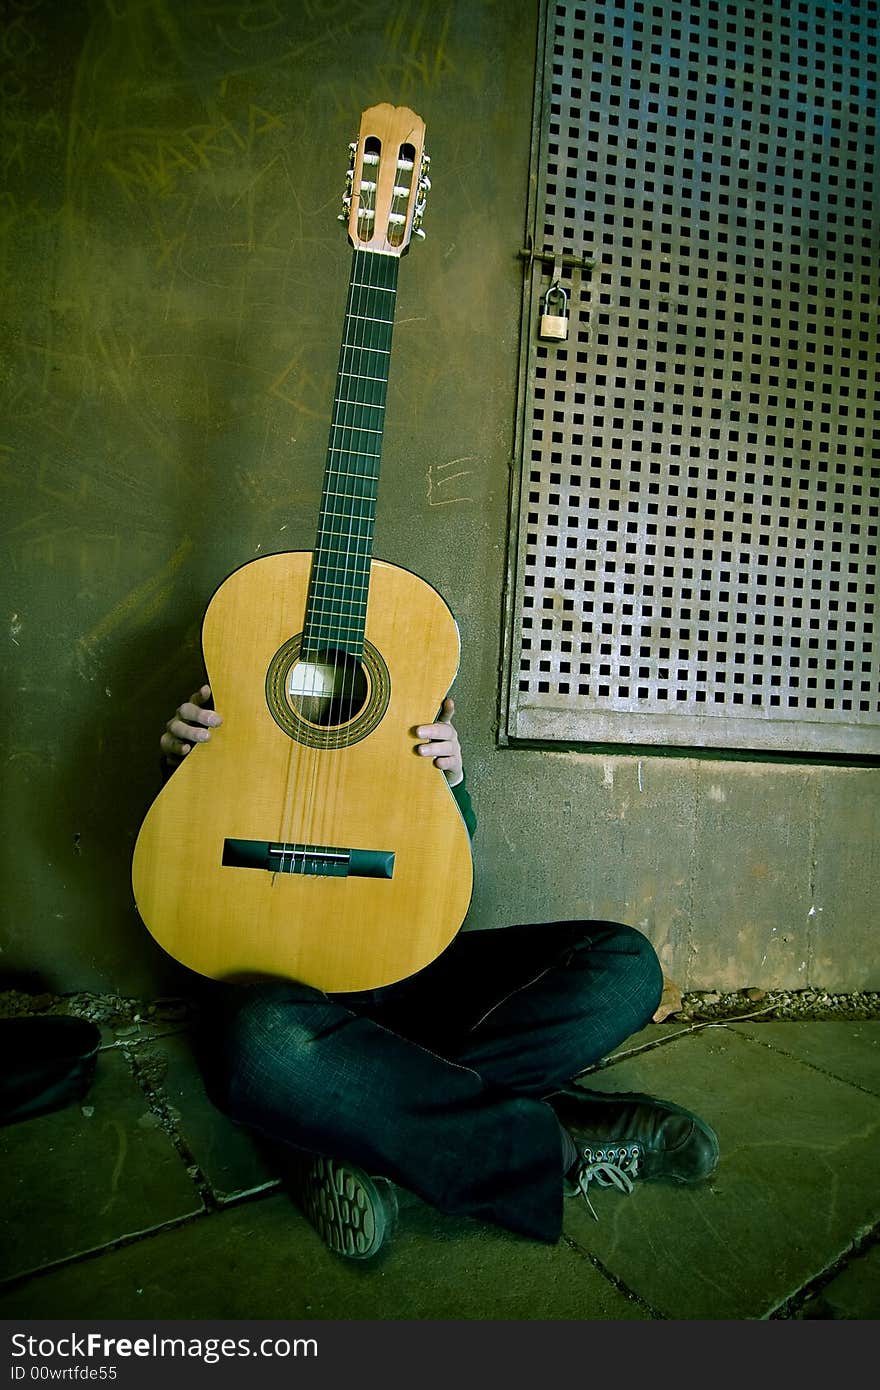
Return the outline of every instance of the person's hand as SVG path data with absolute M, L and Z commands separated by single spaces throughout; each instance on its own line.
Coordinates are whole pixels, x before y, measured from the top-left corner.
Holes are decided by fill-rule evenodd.
M 191 750 L 196 743 L 207 741 L 210 737 L 210 730 L 222 723 L 221 715 L 206 707 L 211 698 L 211 687 L 206 684 L 193 694 L 188 701 L 181 704 L 167 724 L 160 741 L 161 750 L 166 759 L 173 764 L 179 763 Z
M 416 746 L 416 751 L 420 756 L 432 758 L 436 767 L 441 768 L 451 788 L 457 785 L 463 780 L 463 759 L 458 734 L 451 722 L 455 708 L 453 700 L 447 697 L 444 701 L 438 721 L 432 724 L 417 726 L 414 732 L 418 737 L 427 741 Z

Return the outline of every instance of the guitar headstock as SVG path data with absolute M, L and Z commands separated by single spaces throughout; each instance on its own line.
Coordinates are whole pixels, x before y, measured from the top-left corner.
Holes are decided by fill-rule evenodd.
M 348 233 L 354 248 L 399 256 L 405 251 L 413 234 L 423 236 L 421 222 L 430 181 L 428 177 L 429 158 L 424 151 L 425 124 L 412 110 L 383 103 L 363 111 L 358 139 L 350 146 L 351 160 L 340 219 L 348 224 Z

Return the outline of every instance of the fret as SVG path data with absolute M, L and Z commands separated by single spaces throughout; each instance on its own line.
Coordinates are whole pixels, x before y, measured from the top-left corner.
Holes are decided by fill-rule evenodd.
M 372 544 L 372 518 L 371 523 L 363 534 L 355 535 L 350 531 L 332 532 L 327 528 L 322 528 L 318 536 L 315 551 L 316 563 L 328 568 L 336 568 L 344 571 L 350 563 L 366 561 L 368 566 L 370 558 L 370 548 Z M 329 537 L 340 536 L 345 538 L 348 546 L 341 546 L 338 540 Z
M 344 569 L 349 561 L 353 564 L 366 560 L 368 565 L 373 539 L 373 517 L 363 518 L 366 523 L 364 529 L 353 532 L 351 528 L 339 529 L 328 526 L 320 529 L 317 537 L 315 551 L 316 562 Z M 345 522 L 346 517 L 338 517 L 334 520 Z
M 380 454 L 373 449 L 367 449 L 363 447 L 352 447 L 358 444 L 357 439 L 349 438 L 343 443 L 331 443 L 328 452 L 328 458 L 332 459 L 332 456 L 338 453 L 350 453 L 366 458 L 379 458 Z M 372 437 L 363 443 L 372 445 L 381 444 L 381 431 L 365 431 L 363 433 L 369 433 Z M 356 431 L 359 427 L 338 425 L 331 428 L 338 430 L 340 429 Z
M 331 638 L 353 634 L 363 637 L 363 622 L 346 622 L 332 623 L 328 620 L 312 622 L 309 626 L 309 639 L 312 640 L 316 637 L 325 636 Z M 321 629 L 327 629 L 323 633 Z
M 330 542 L 323 551 L 315 550 L 311 582 L 351 587 L 356 584 L 365 588 L 369 581 L 372 559 L 368 550 L 359 550 L 351 549 L 347 552 Z
M 353 343 L 343 340 L 343 348 L 350 348 L 365 352 L 373 352 L 380 353 L 386 356 L 390 356 L 390 349 L 386 349 L 370 346 L 360 343 Z
M 396 288 L 380 286 L 369 285 L 363 282 L 354 280 L 350 283 L 354 287 L 363 288 L 380 292 L 396 295 Z
M 349 485 L 349 480 L 354 480 L 354 487 L 359 481 L 374 486 L 378 484 L 378 469 L 368 466 L 361 468 L 357 467 L 353 470 L 346 470 L 328 466 L 324 482 L 325 492 L 338 485 L 343 488 Z M 355 462 L 359 459 L 364 457 L 363 451 L 354 451 L 354 457 L 351 461 Z M 342 449 L 333 451 L 343 453 L 353 452 Z M 369 455 L 370 458 L 377 459 L 378 455 Z M 355 492 L 350 495 L 361 495 Z
M 328 522 L 342 523 L 341 527 L 323 525 L 319 527 L 316 549 L 319 550 L 327 538 L 338 536 L 347 539 L 350 544 L 372 545 L 372 534 L 375 517 L 372 511 L 351 517 L 346 509 L 328 515 Z M 332 545 L 334 541 L 327 541 Z
M 332 445 L 328 450 L 326 473 L 337 476 L 346 475 L 368 478 L 374 482 L 378 476 L 378 466 L 373 462 L 367 462 L 367 460 L 379 460 L 380 454 L 371 450 L 351 449 L 341 445 Z M 350 455 L 344 460 L 336 460 L 333 456 L 343 454 Z M 354 464 L 354 468 L 341 466 L 345 464 Z
M 376 484 L 378 480 L 378 472 L 371 467 L 350 469 L 337 467 L 328 462 L 325 479 L 325 487 L 332 481 L 334 482 L 348 478 L 358 479 L 370 484 Z M 355 457 L 364 457 L 363 452 L 358 452 Z M 334 452 L 348 452 L 343 450 L 334 450 Z
M 357 427 L 356 423 L 360 412 L 377 409 L 384 411 L 386 407 L 384 400 L 378 402 L 359 399 L 355 396 L 335 397 L 333 404 L 338 408 L 333 411 L 333 424 L 352 424 Z M 354 418 L 346 422 L 341 416 L 349 409 L 354 413 Z M 381 433 L 381 428 L 377 432 Z
M 318 545 L 315 551 L 315 569 L 327 573 L 335 571 L 344 575 L 358 567 L 363 572 L 369 568 L 371 558 L 368 547 L 363 550 L 349 549 L 348 554 L 341 552 L 338 545 L 332 543 L 322 547 L 319 539 Z M 365 536 L 356 539 L 365 543 L 366 548 L 371 544 L 372 537 Z
M 370 483 L 377 483 L 378 479 L 375 475 L 351 470 L 334 468 L 328 470 L 335 477 L 350 477 L 357 478 Z
M 337 520 L 349 513 L 355 519 L 364 519 L 367 515 L 367 510 L 377 500 L 375 495 L 342 489 L 331 489 L 327 488 L 323 495 L 328 501 L 332 498 L 338 498 L 367 504 L 367 508 L 356 511 L 350 508 L 333 509 L 331 513 L 332 517 Z M 370 520 L 374 519 L 370 515 Z
M 350 407 L 360 411 L 379 411 L 384 412 L 386 408 L 385 397 L 385 392 L 381 392 L 381 399 L 376 399 L 377 393 L 374 386 L 360 393 L 355 387 L 350 394 L 341 395 L 335 398 L 334 403 L 335 409 L 334 418 L 338 419 L 342 411 Z M 362 399 L 362 395 L 369 395 L 370 399 Z
M 341 594 L 349 593 L 366 595 L 368 591 L 369 566 L 365 566 L 361 573 L 355 576 L 344 568 L 335 567 L 329 570 L 330 575 L 342 573 L 343 578 L 331 578 L 316 574 L 312 582 L 312 588 L 319 585 L 326 591 L 321 596 L 323 602 L 339 601 Z M 338 592 L 328 592 L 331 589 Z
M 326 587 L 330 586 L 341 591 L 354 593 L 358 591 L 365 595 L 368 593 L 369 566 L 365 566 L 360 574 L 355 579 L 346 567 L 328 567 L 328 574 L 342 574 L 343 578 L 331 578 L 315 573 L 312 582 L 312 587 L 319 584 Z M 324 594 L 324 601 L 338 600 L 339 594 Z
M 316 575 L 313 580 L 313 584 L 320 584 L 326 586 L 331 586 L 344 592 L 349 591 L 353 593 L 358 591 L 365 595 L 368 590 L 368 579 L 369 567 L 368 565 L 358 577 L 356 583 L 345 567 L 334 567 L 328 572 L 337 574 L 342 573 L 344 578 L 331 579 Z M 340 598 L 338 594 L 325 594 L 324 599 L 325 603 Z
M 319 656 L 320 652 L 328 646 L 332 646 L 336 650 L 351 657 L 355 660 L 360 660 L 363 654 L 363 635 L 356 641 L 349 639 L 342 641 L 335 640 L 331 635 L 329 642 L 327 640 L 312 642 L 307 645 L 304 640 L 302 651 L 302 659 L 306 660 L 313 659 Z
M 311 633 L 307 628 L 304 632 L 300 660 L 316 659 L 321 652 L 331 648 L 359 659 L 363 653 L 364 633 L 360 632 L 353 637 L 343 637 L 331 629 L 325 633 L 319 632 Z
M 366 588 L 371 567 L 371 557 L 368 553 L 352 551 L 338 559 L 328 558 L 324 563 L 315 551 L 315 562 L 312 574 L 314 583 L 337 586 L 343 588 L 350 588 L 356 585 Z M 331 549 L 328 554 L 331 558 L 334 553 Z
M 364 583 L 371 566 L 369 553 L 351 553 L 346 557 L 338 558 L 338 551 L 329 550 L 327 559 L 322 559 L 319 551 L 315 552 L 316 559 L 313 573 L 315 582 L 347 584 L 354 581 L 354 577 L 358 576 L 359 582 Z M 330 579 L 331 575 L 343 576 L 338 579 Z
M 362 409 L 370 409 L 383 411 L 387 408 L 384 403 L 377 403 L 373 402 L 359 401 L 353 398 L 343 397 L 337 397 L 333 399 L 335 405 L 356 405 Z
M 307 655 L 329 645 L 359 658 L 362 654 L 372 556 L 374 519 L 377 493 L 397 279 L 397 258 L 356 250 L 352 266 L 322 492 L 321 510 L 307 601 L 302 650 Z M 374 276 L 383 283 L 370 284 Z
M 353 622 L 363 621 L 363 615 L 352 612 L 353 605 L 367 607 L 369 596 L 367 585 L 361 585 L 356 591 L 327 593 L 319 596 L 310 595 L 310 605 L 314 612 L 316 620 L 346 619 L 350 617 Z
M 309 638 L 313 637 L 322 628 L 327 631 L 334 632 L 348 636 L 354 634 L 362 638 L 365 626 L 365 613 L 347 620 L 344 614 L 317 612 L 312 619 L 309 631 Z
M 350 640 L 354 639 L 363 640 L 366 624 L 366 613 L 361 613 L 346 622 L 335 615 L 328 615 L 316 614 L 309 630 L 309 637 L 312 641 L 322 636 L 331 638 L 329 645 L 335 645 L 340 641 Z
M 387 385 L 387 377 L 383 376 L 371 376 L 359 373 L 340 371 L 338 375 L 341 377 L 348 377 L 352 379 L 379 382 Z
M 379 340 L 390 344 L 393 333 L 394 319 L 386 316 L 384 310 L 394 309 L 394 305 L 382 306 L 383 313 L 371 312 L 378 310 L 379 306 L 360 300 L 356 303 L 350 303 L 345 310 L 343 329 L 350 324 L 356 333 L 378 334 Z M 360 327 L 361 323 L 367 327 Z
M 360 448 L 350 448 L 340 445 L 333 445 L 332 450 L 332 455 L 348 455 L 355 459 L 369 459 L 376 460 L 380 459 L 380 454 Z M 354 476 L 368 477 L 374 482 L 377 478 L 379 469 L 368 465 L 364 470 L 357 470 Z M 342 471 L 332 466 L 332 460 L 328 460 L 328 475 L 337 475 Z
M 320 567 L 316 567 L 311 582 L 314 587 L 354 592 L 358 590 L 366 596 L 368 588 L 368 573 L 370 566 L 365 566 L 357 573 L 342 566 L 343 578 L 333 578 L 325 577 L 325 572 L 319 572 Z M 340 566 L 327 566 L 326 575 L 340 573 Z M 335 597 L 329 594 L 329 598 Z
M 344 574 L 357 569 L 363 572 L 369 568 L 370 560 L 370 547 L 372 543 L 372 534 L 355 538 L 349 536 L 350 544 L 347 549 L 336 541 L 319 536 L 315 553 L 316 560 L 315 569 L 320 568 L 324 572 L 335 571 Z M 363 545 L 364 549 L 358 549 L 358 545 Z
M 345 598 L 345 611 L 355 606 L 366 610 L 368 602 L 366 594 L 367 590 L 362 590 L 364 597 L 351 596 Z M 322 608 L 323 605 L 339 601 L 341 596 L 337 595 L 313 595 L 316 608 Z M 341 588 L 344 586 L 338 585 L 334 585 L 335 588 Z
M 319 529 L 319 538 L 328 535 L 346 536 L 351 539 L 370 540 L 372 526 L 375 516 L 373 505 L 375 499 L 361 499 L 356 494 L 339 493 L 330 495 L 348 500 L 353 499 L 368 503 L 363 509 L 353 512 L 347 508 L 329 511 L 328 521 L 349 523 L 341 529 L 322 525 Z
M 363 629 L 368 603 L 367 590 L 363 589 L 360 597 L 349 597 L 342 595 L 324 595 L 320 596 L 310 595 L 309 602 L 312 623 L 343 623 L 353 628 L 359 626 Z
M 360 543 L 367 545 L 372 544 L 372 531 L 375 518 L 373 512 L 365 512 L 359 516 L 356 514 L 352 517 L 348 508 L 342 507 L 338 511 L 330 510 L 324 523 L 319 526 L 316 549 L 320 550 L 323 537 L 334 535 L 346 537 L 351 544 Z M 338 546 L 337 542 L 329 543 Z M 338 527 L 345 528 L 338 531 Z
M 334 445 L 331 447 L 330 454 L 348 454 L 357 457 L 373 458 L 377 459 L 381 457 L 381 453 L 375 453 L 365 450 L 353 450 Z
M 356 531 L 363 537 L 367 529 L 371 531 L 375 518 L 376 497 L 341 491 L 326 493 L 327 503 L 326 525 L 322 522 L 317 530 L 319 536 L 328 534 L 328 527 L 345 527 L 337 533 L 350 536 Z M 352 507 L 352 503 L 359 504 Z
M 383 432 L 381 429 L 377 429 L 339 422 L 334 422 L 330 428 L 334 430 L 355 430 L 361 433 L 365 433 L 382 436 Z

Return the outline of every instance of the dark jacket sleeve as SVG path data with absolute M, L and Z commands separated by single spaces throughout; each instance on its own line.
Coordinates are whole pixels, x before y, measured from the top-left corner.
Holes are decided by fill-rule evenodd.
M 467 785 L 466 775 L 461 782 L 451 788 L 452 792 L 461 812 L 470 836 L 472 840 L 478 822 Z

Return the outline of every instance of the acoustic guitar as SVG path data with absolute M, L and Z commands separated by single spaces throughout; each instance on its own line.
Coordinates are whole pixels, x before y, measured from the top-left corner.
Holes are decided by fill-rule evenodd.
M 423 121 L 410 110 L 385 103 L 365 110 L 352 152 L 342 213 L 354 248 L 314 552 L 274 553 L 246 563 L 223 581 L 208 605 L 202 629 L 204 664 L 224 723 L 205 744 L 196 745 L 151 805 L 138 835 L 131 869 L 135 904 L 149 932 L 171 956 L 195 971 L 215 979 L 293 978 L 331 993 L 376 988 L 413 975 L 440 954 L 458 932 L 471 901 L 472 867 L 469 833 L 443 774 L 414 751 L 413 729 L 438 710 L 458 671 L 459 628 L 445 602 L 432 586 L 405 569 L 371 557 L 399 262 L 420 227 L 428 183 Z

